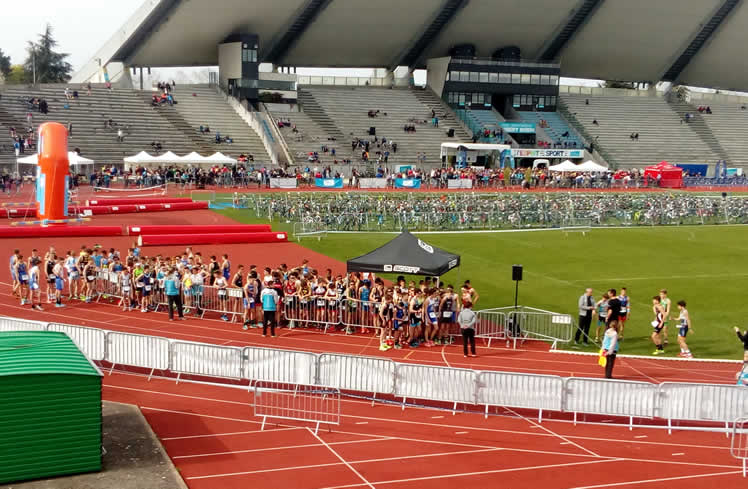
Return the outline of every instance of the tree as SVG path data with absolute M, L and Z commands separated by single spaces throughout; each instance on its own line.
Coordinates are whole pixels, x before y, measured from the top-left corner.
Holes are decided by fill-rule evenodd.
M 5 78 L 5 84 L 23 84 L 26 80 L 26 73 L 24 69 L 23 65 L 12 65 L 9 72 Z
M 24 66 L 26 73 L 26 81 L 33 81 L 34 73 L 36 83 L 65 83 L 71 79 L 72 65 L 65 60 L 70 55 L 66 53 L 58 53 L 53 49 L 58 45 L 52 34 L 52 26 L 47 23 L 44 33 L 40 34 L 37 44 L 29 40 L 27 50 L 28 54 Z
M 3 76 L 7 77 L 11 70 L 10 57 L 3 53 L 2 49 L 0 49 L 0 72 Z

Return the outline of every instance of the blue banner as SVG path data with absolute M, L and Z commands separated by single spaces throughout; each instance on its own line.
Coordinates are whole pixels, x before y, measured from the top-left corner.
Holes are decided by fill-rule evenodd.
M 536 133 L 535 124 L 530 123 L 499 122 L 499 125 L 505 132 L 510 133 Z
M 321 188 L 328 188 L 343 189 L 343 178 L 315 178 L 315 186 Z
M 421 184 L 421 179 L 408 179 L 396 178 L 395 181 L 395 188 L 407 188 L 416 189 L 420 188 Z

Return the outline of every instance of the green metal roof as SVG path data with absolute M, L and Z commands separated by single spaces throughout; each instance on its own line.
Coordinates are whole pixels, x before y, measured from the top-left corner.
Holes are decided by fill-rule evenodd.
M 101 376 L 100 372 L 80 351 L 71 339 L 65 333 L 42 331 L 25 331 L 21 332 L 10 332 L 0 333 L 0 376 L 50 374 L 90 375 Z

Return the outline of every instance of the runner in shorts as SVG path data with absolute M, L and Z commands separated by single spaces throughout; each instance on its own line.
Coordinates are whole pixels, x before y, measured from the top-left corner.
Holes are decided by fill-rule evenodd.
M 449 339 L 450 331 L 455 322 L 458 296 L 454 292 L 454 287 L 450 284 L 442 297 L 439 307 L 439 333 L 435 344 L 450 344 Z
M 425 300 L 423 290 L 418 289 L 410 300 L 409 305 L 409 315 L 410 323 L 408 340 L 407 341 L 411 347 L 416 347 L 420 346 L 420 338 L 422 333 L 422 329 L 424 310 L 424 306 Z
M 122 292 L 122 298 L 119 305 L 121 306 L 123 312 L 132 310 L 133 294 L 133 288 L 131 270 L 129 266 L 120 273 L 118 278 L 120 283 L 120 287 Z
M 79 288 L 80 270 L 79 270 L 74 256 L 72 251 L 68 251 L 65 261 L 65 268 L 67 273 L 69 289 L 69 299 L 77 298 L 79 293 Z
M 214 273 L 214 287 L 218 290 L 216 290 L 218 301 L 219 310 L 221 311 L 221 319 L 225 321 L 229 321 L 228 310 L 228 296 L 227 291 L 228 283 L 225 277 L 221 273 L 219 270 Z
M 62 303 L 62 294 L 64 287 L 64 267 L 62 257 L 56 259 L 56 262 L 53 268 L 53 273 L 55 277 L 55 307 L 59 308 L 62 307 L 66 307 Z
M 53 271 L 56 264 L 57 258 L 52 247 L 49 252 L 45 255 L 45 259 L 44 264 L 47 286 L 47 303 L 51 303 L 56 294 L 53 292 L 55 288 L 56 276 Z
M 21 301 L 21 305 L 25 305 L 27 301 L 28 293 L 29 276 L 26 263 L 23 260 L 23 255 L 19 254 L 17 258 L 15 268 L 18 279 L 18 291 L 20 295 Z
M 683 358 L 693 358 L 686 341 L 686 338 L 689 332 L 693 333 L 693 331 L 689 313 L 686 307 L 686 303 L 684 300 L 680 300 L 677 304 L 679 311 L 679 319 L 678 317 L 679 325 L 678 340 L 681 351 L 679 356 Z
M 88 260 L 83 261 L 84 265 L 82 273 L 83 273 L 85 281 L 83 291 L 83 297 L 85 302 L 90 303 L 92 297 L 95 293 L 95 283 L 96 275 L 95 266 L 92 260 Z
M 627 290 L 624 286 L 621 290 L 621 293 L 618 298 L 621 304 L 621 308 L 619 316 L 618 331 L 618 340 L 623 340 L 624 338 L 623 334 L 625 328 L 625 324 L 630 314 L 630 299 L 627 294 Z
M 660 299 L 660 303 L 662 307 L 663 317 L 663 333 L 662 333 L 664 341 L 663 342 L 664 346 L 668 346 L 668 327 L 671 311 L 671 300 L 667 296 L 667 289 L 661 289 L 659 295 Z
M 735 327 L 734 329 L 739 339 L 743 344 L 744 348 L 744 360 L 742 368 L 736 375 L 737 380 L 739 385 L 743 385 L 748 386 L 748 331 L 741 332 L 739 328 Z
M 41 311 L 43 310 L 41 303 L 41 284 L 40 286 L 41 273 L 39 267 L 41 260 L 37 256 L 31 260 L 31 267 L 29 271 L 29 299 L 32 308 Z
M 10 264 L 9 262 L 10 269 L 10 273 L 12 281 L 12 295 L 17 296 L 19 295 L 19 290 L 20 284 L 17 273 L 16 268 L 20 254 L 20 250 L 15 249 L 13 253 L 10 258 Z
M 258 305 L 257 296 L 259 293 L 259 284 L 256 271 L 252 271 L 248 274 L 246 283 L 244 287 L 244 297 L 245 305 L 243 329 L 246 330 L 250 328 L 258 328 L 260 319 L 257 317 Z
M 145 313 L 149 312 L 150 299 L 153 285 L 152 282 L 152 278 L 150 272 L 150 265 L 145 265 L 143 269 L 143 273 L 138 279 L 142 286 L 142 294 L 141 309 L 141 313 Z
M 603 293 L 601 298 L 596 304 L 596 308 L 598 319 L 596 329 L 595 338 L 595 342 L 598 342 L 600 338 L 600 332 L 605 330 L 606 321 L 608 309 L 608 293 Z
M 402 331 L 408 327 L 408 306 L 405 300 L 401 297 L 395 304 L 395 309 L 394 318 L 392 322 L 392 333 L 395 350 L 408 346 L 407 337 L 407 331 L 405 337 L 401 342 Z
M 434 336 L 438 333 L 439 325 L 438 319 L 439 297 L 438 289 L 435 288 L 428 291 L 429 296 L 426 302 L 426 308 L 424 317 L 425 333 L 424 332 L 427 347 L 434 347 Z
M 663 331 L 665 322 L 664 318 L 665 316 L 663 307 L 661 304 L 661 300 L 660 296 L 654 296 L 652 300 L 654 318 L 652 322 L 653 331 L 651 336 L 652 340 L 656 347 L 656 349 L 653 353 L 655 356 L 664 353 L 664 347 L 662 337 L 661 335 Z
M 392 292 L 387 292 L 383 299 L 383 300 L 379 307 L 379 314 L 381 327 L 380 332 L 380 351 L 388 351 L 391 347 L 388 343 L 388 338 L 392 331 L 395 308 L 393 301 Z
M 361 305 L 359 314 L 360 314 L 362 324 L 367 325 L 371 317 L 371 307 L 369 301 L 371 291 L 370 287 L 370 283 L 368 279 L 364 279 L 361 283 L 358 291 L 358 295 Z M 362 333 L 367 334 L 369 329 L 365 326 L 362 329 Z

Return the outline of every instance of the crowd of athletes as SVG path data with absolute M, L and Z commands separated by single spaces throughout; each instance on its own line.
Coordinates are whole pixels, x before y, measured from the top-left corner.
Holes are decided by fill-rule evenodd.
M 116 284 L 118 306 L 124 311 L 151 312 L 166 304 L 170 320 L 182 320 L 187 313 L 202 317 L 207 306 L 204 297 L 210 287 L 217 297 L 213 309 L 225 322 L 241 316 L 243 330 L 262 327 L 264 335 L 275 336 L 275 327 L 339 329 L 354 335 L 357 325 L 361 333 L 378 335 L 381 350 L 450 344 L 450 335 L 463 334 L 467 357 L 469 343 L 471 355 L 475 356 L 474 333 L 476 318 L 471 308 L 480 298 L 468 279 L 462 284 L 458 294 L 453 285 L 426 278 L 409 282 L 401 276 L 391 285 L 373 273 L 334 274 L 330 268 L 321 273 L 305 260 L 294 268 L 281 263 L 277 268 L 239 265 L 233 268 L 228 255 L 204 257 L 190 248 L 175 256 L 145 256 L 135 244 L 123 254 L 118 250 L 97 245 L 59 253 L 52 246 L 42 254 L 35 248 L 26 256 L 18 249 L 10 256 L 10 269 L 13 282 L 12 293 L 25 305 L 40 311 L 49 306 L 64 307 L 72 301 L 91 302 L 112 292 L 99 289 L 102 273 L 106 277 L 103 282 Z M 230 296 L 241 299 L 241 311 L 227 306 Z

